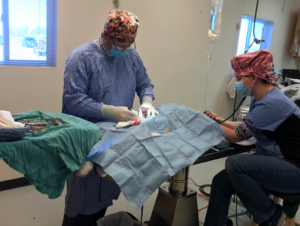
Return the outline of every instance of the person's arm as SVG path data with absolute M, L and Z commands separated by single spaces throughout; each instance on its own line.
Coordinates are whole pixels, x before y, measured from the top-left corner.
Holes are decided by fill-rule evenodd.
M 68 60 L 65 71 L 64 76 L 64 88 L 63 99 L 66 106 L 71 113 L 79 117 L 86 117 L 95 118 L 98 122 L 101 118 L 101 109 L 104 103 L 100 103 L 93 99 L 88 96 L 88 92 L 90 85 L 90 81 L 86 65 L 83 59 L 81 61 L 78 56 L 71 56 Z
M 139 110 L 139 117 L 142 118 L 144 113 L 145 115 L 146 113 L 146 118 L 149 118 L 151 114 L 153 118 L 154 117 L 159 114 L 155 108 L 152 104 L 152 98 L 148 96 L 144 96 L 142 100 L 142 102 L 141 106 Z
M 226 121 L 220 124 L 221 125 L 234 130 L 235 129 L 239 126 L 239 125 L 230 121 Z M 217 122 L 221 122 L 225 120 L 223 119 L 219 121 Z
M 222 125 L 220 125 L 221 128 L 227 136 L 226 135 L 226 140 L 229 140 L 227 141 L 234 143 L 239 142 L 242 140 L 237 136 L 236 131 L 235 129 L 232 129 Z
M 158 113 L 152 103 L 154 99 L 154 95 L 153 90 L 154 86 L 155 85 L 151 84 L 151 80 L 148 75 L 145 67 L 144 66 L 142 61 L 137 53 L 138 52 L 133 52 L 133 66 L 135 67 L 136 71 L 136 83 L 137 81 L 136 92 L 140 99 L 141 106 L 139 110 L 139 115 L 141 118 L 143 114 L 147 113 L 147 119 L 150 115 L 151 114 L 154 118 Z
M 224 119 L 220 117 L 215 113 L 210 111 L 205 111 L 204 114 L 205 114 L 209 117 L 217 122 L 221 122 L 225 120 Z M 221 125 L 228 128 L 232 129 L 236 129 L 239 125 L 229 121 L 226 121 L 220 124 Z
M 243 122 L 242 124 L 237 127 L 234 131 L 236 135 L 239 140 L 240 141 L 235 141 L 236 139 L 236 137 L 231 134 L 233 133 L 229 133 L 228 135 L 228 138 L 233 140 L 233 141 L 237 142 L 250 139 L 251 137 L 255 136 L 263 131 L 263 130 L 257 128 L 252 126 L 246 122 Z
M 148 75 L 147 72 L 146 68 L 145 68 L 141 59 L 136 51 L 133 51 L 132 53 L 132 57 L 133 67 L 135 68 L 136 74 L 136 92 L 140 99 L 140 103 L 142 104 L 143 102 L 143 98 L 145 97 L 152 102 L 155 99 L 154 96 L 153 90 L 154 86 L 155 85 L 151 84 L 151 80 Z
M 98 102 L 92 98 L 89 97 L 87 93 L 90 87 L 90 81 L 89 76 L 87 72 L 87 67 L 84 60 L 75 59 L 71 59 L 69 63 L 67 63 L 64 78 L 64 91 L 63 98 L 66 105 L 69 111 L 73 114 L 80 117 L 86 117 L 95 118 L 97 122 L 104 118 L 109 118 L 114 119 L 119 122 L 122 121 L 133 121 L 137 116 L 131 111 L 126 107 L 117 107 L 110 105 L 106 105 L 102 102 Z
M 96 167 L 96 170 L 97 174 L 101 177 L 106 180 L 114 181 L 114 180 L 111 176 L 104 172 L 104 171 L 101 166 L 100 167 L 97 163 L 95 169 Z
M 262 132 L 262 130 L 260 129 L 258 129 L 250 125 L 246 122 L 242 123 L 241 125 L 237 125 L 233 123 L 229 122 L 227 122 L 227 125 L 224 125 L 225 123 L 220 124 L 220 126 L 223 131 L 227 136 L 226 137 L 227 140 L 233 143 L 239 142 L 245 140 L 246 140 L 257 134 Z M 210 112 L 205 113 L 210 117 L 216 121 L 219 120 L 221 121 L 222 119 L 215 114 Z
M 135 121 L 138 116 L 131 110 L 127 107 L 118 107 L 111 105 L 105 105 L 105 103 L 102 107 L 101 111 L 101 115 L 103 118 L 107 118 L 114 119 L 118 122 L 122 122 Z

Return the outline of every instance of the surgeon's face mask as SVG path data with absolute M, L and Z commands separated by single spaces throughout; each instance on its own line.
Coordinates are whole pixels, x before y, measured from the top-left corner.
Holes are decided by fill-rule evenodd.
M 235 87 L 238 93 L 239 93 L 245 96 L 250 96 L 251 90 L 252 86 L 253 88 L 253 82 L 250 88 L 246 88 L 244 85 L 244 82 L 250 78 L 252 76 L 249 76 L 245 81 L 241 81 L 235 82 Z
M 119 58 L 125 57 L 128 53 L 128 49 L 124 49 L 120 47 L 116 47 L 118 48 L 117 50 L 114 44 L 111 49 L 111 50 L 108 51 L 114 56 L 114 57 Z

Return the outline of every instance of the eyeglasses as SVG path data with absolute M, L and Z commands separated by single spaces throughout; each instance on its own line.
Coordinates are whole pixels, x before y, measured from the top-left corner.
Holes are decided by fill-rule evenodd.
M 115 40 L 115 37 L 113 37 L 113 40 L 112 38 L 115 47 L 117 51 L 131 51 L 136 49 L 135 39 L 129 48 L 125 49 L 124 49 L 120 47 L 119 46 L 119 50 L 118 47 L 115 43 L 114 38 Z M 121 41 L 116 38 L 116 39 L 119 40 L 117 41 L 122 43 L 122 41 Z M 134 47 L 132 47 L 133 44 Z
M 124 43 L 124 40 L 121 40 L 111 36 L 109 32 L 108 33 L 109 37 L 112 37 L 113 43 L 117 51 L 128 51 L 135 50 L 136 48 L 136 44 L 134 39 L 130 47 L 124 50 L 123 48 L 119 47 L 119 50 L 117 45 L 116 45 L 114 40 L 117 39 L 118 42 L 123 43 Z M 131 38 L 127 37 L 126 36 L 127 40 L 131 40 L 129 39 Z M 134 48 L 132 46 L 133 44 Z
M 238 81 L 238 82 L 242 80 L 243 78 L 247 78 L 247 79 L 243 81 L 246 81 L 249 77 L 250 79 L 251 75 L 247 76 L 243 76 L 238 78 L 239 77 L 236 77 L 236 81 Z

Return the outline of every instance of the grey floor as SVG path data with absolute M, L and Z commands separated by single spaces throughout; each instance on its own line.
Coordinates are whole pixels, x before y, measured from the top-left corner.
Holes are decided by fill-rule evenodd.
M 26 187 L 0 192 L 0 226 L 60 226 L 63 218 L 65 189 L 60 199 L 52 200 L 48 199 L 46 195 L 41 194 L 32 186 L 28 186 Z M 190 178 L 192 178 L 199 184 L 210 184 L 213 177 L 216 174 L 224 168 L 225 159 L 221 159 L 191 167 L 190 174 Z M 131 213 L 139 219 L 140 217 L 140 211 L 138 211 L 128 203 L 124 196 L 121 194 L 119 200 L 115 201 L 113 206 L 109 207 L 106 215 L 121 211 L 126 211 Z M 152 210 L 154 205 L 157 194 L 157 190 L 146 202 L 144 206 L 144 219 L 145 221 L 150 219 Z M 251 220 L 246 216 L 238 217 L 238 226 L 250 226 Z M 208 202 L 199 198 L 198 199 L 198 209 L 207 206 Z M 203 222 L 206 214 L 206 210 L 199 212 L 199 220 Z M 229 214 L 233 214 L 235 210 L 235 205 L 231 205 Z M 192 182 L 188 185 L 197 191 L 197 188 Z M 219 215 L 216 212 L 216 217 Z M 299 222 L 300 217 L 297 217 Z

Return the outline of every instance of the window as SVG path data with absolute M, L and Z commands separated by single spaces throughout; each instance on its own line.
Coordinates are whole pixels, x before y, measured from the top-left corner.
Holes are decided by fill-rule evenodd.
M 258 19 L 256 19 L 255 30 L 255 35 L 257 39 L 261 40 L 265 40 L 266 41 L 259 44 L 254 43 L 248 52 L 252 52 L 263 49 L 270 49 L 270 47 L 272 36 L 273 27 L 274 23 L 269 21 Z M 253 41 L 254 40 L 253 31 L 254 22 L 254 18 L 247 16 L 243 16 L 240 25 L 240 29 L 238 47 L 237 55 L 241 55 L 242 54 L 246 51 Z
M 0 13 L 1 17 L 0 24 L 0 64 L 5 65 L 24 65 L 47 66 L 55 66 L 56 58 L 56 0 L 0 0 Z

